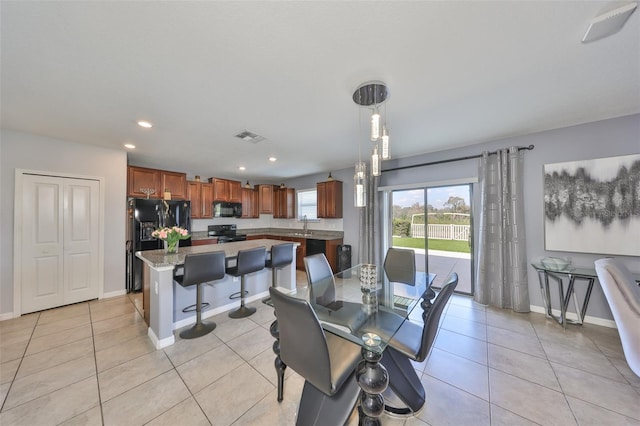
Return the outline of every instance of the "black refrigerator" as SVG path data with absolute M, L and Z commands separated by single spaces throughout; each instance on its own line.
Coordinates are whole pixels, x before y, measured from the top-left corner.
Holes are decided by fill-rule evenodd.
M 127 229 L 126 262 L 127 271 L 126 284 L 127 292 L 142 291 L 142 272 L 143 262 L 135 256 L 135 251 L 162 249 L 164 245 L 163 241 L 152 237 L 152 232 L 159 228 L 177 226 L 184 228 L 191 232 L 191 222 L 190 201 L 172 200 L 142 199 L 130 198 L 127 205 L 128 223 Z M 191 238 L 179 241 L 179 246 L 191 246 Z

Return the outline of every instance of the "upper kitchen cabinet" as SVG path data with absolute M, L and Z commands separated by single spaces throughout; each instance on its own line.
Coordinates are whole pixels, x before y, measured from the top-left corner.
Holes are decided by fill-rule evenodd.
M 336 180 L 317 183 L 317 214 L 318 218 L 343 218 L 343 182 Z
M 129 197 L 142 198 L 146 198 L 147 194 L 142 189 L 154 191 L 149 195 L 149 198 L 162 198 L 161 181 L 161 171 L 159 170 L 133 166 L 128 166 L 127 185 L 127 194 Z
M 274 214 L 274 189 L 273 185 L 258 185 L 259 209 L 259 214 Z
M 273 218 L 295 218 L 295 190 L 292 188 L 287 188 L 276 187 L 274 190 L 274 205 Z
M 212 206 L 213 198 L 213 184 L 193 181 L 189 181 L 187 184 L 187 192 L 188 198 L 191 202 L 191 210 L 192 218 L 196 219 L 203 218 L 212 218 L 213 216 Z
M 161 192 L 171 192 L 171 199 L 187 199 L 187 193 L 186 174 L 182 173 L 165 171 L 161 171 Z
M 242 218 L 259 218 L 258 191 L 252 188 L 241 188 L 242 200 Z
M 233 181 L 224 179 L 214 178 L 210 178 L 209 182 L 213 184 L 213 196 L 215 201 L 238 202 L 238 203 L 242 202 L 241 181 Z
M 131 197 L 142 198 L 148 197 L 142 189 L 154 191 L 148 198 L 163 198 L 164 193 L 167 189 L 171 193 L 172 199 L 187 199 L 186 177 L 186 173 L 181 173 L 141 167 L 133 166 L 128 166 L 127 187 L 127 195 Z

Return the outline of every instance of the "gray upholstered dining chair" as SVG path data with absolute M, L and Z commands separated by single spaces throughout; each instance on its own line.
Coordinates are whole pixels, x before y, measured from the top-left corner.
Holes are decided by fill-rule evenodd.
M 362 310 L 360 304 L 344 301 L 336 300 L 336 290 L 333 272 L 324 253 L 320 253 L 303 258 L 307 275 L 309 293 L 309 298 L 321 320 L 327 316 L 327 320 L 332 323 L 347 327 L 351 330 L 358 328 L 365 319 L 366 315 Z
M 388 279 L 393 282 L 399 282 L 412 285 L 415 285 L 415 274 L 416 270 L 415 261 L 415 251 L 408 249 L 389 248 L 386 254 L 383 266 Z
M 297 425 L 342 425 L 346 423 L 353 411 L 358 400 L 360 389 L 355 378 L 356 367 L 362 358 L 360 346 L 340 337 L 324 331 L 314 311 L 306 300 L 292 297 L 273 287 L 268 290 L 278 319 L 280 356 L 285 365 L 291 368 L 305 379 L 296 422 Z
M 628 268 L 618 260 L 613 258 L 604 258 L 595 261 L 595 267 L 598 278 L 612 313 L 619 333 L 624 355 L 629 367 L 636 375 L 640 376 L 640 285 L 637 284 Z
M 398 414 L 405 414 L 414 413 L 420 410 L 424 404 L 426 396 L 424 388 L 412 365 L 411 360 L 421 362 L 427 358 L 438 331 L 439 324 L 442 313 L 458 282 L 458 275 L 454 272 L 448 278 L 429 310 L 425 313 L 424 324 L 420 325 L 410 321 L 404 321 L 396 333 L 392 337 L 384 351 L 381 361 L 389 373 L 389 383 L 385 397 L 386 410 Z M 395 407 L 391 401 L 395 397 L 406 407 Z

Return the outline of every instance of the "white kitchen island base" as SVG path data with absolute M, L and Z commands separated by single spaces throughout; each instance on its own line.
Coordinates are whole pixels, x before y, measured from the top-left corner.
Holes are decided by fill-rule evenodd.
M 264 246 L 268 253 L 273 245 L 282 244 L 280 240 L 261 239 L 255 240 L 189 247 L 180 247 L 178 254 L 167 254 L 162 250 L 138 251 L 135 255 L 144 262 L 144 285 L 149 294 L 148 313 L 149 326 L 148 335 L 157 350 L 171 345 L 175 342 L 173 330 L 195 323 L 195 313 L 191 312 L 184 313 L 182 309 L 196 302 L 196 286 L 183 287 L 173 281 L 174 269 L 183 264 L 186 255 L 192 253 L 203 253 L 217 251 L 225 251 L 227 266 L 233 266 L 239 250 L 249 249 Z M 241 301 L 229 299 L 230 294 L 239 292 L 241 279 L 228 275 L 222 279 L 202 287 L 203 301 L 209 303 L 209 309 L 201 314 L 205 318 L 236 308 Z M 249 292 L 248 302 L 258 300 L 268 295 L 268 289 L 271 285 L 271 273 L 268 268 L 247 276 L 246 288 Z M 296 285 L 296 260 L 295 251 L 299 243 L 294 243 L 293 263 L 279 270 L 277 286 L 292 290 Z

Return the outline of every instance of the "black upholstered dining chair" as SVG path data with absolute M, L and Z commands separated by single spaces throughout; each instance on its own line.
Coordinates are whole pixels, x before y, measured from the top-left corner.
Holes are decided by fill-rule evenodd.
M 360 346 L 340 337 L 324 331 L 314 311 L 306 300 L 292 297 L 275 288 L 270 288 L 269 292 L 278 319 L 279 333 L 280 357 L 284 363 L 305 379 L 303 390 L 298 410 L 296 425 L 344 425 L 351 415 L 357 403 L 360 389 L 355 377 L 356 366 L 362 358 Z
M 389 248 L 386 254 L 383 266 L 388 279 L 393 282 L 398 282 L 413 285 L 415 285 L 415 275 L 416 271 L 415 260 L 415 251 L 408 249 Z
M 197 338 L 207 334 L 215 329 L 216 325 L 214 322 L 203 323 L 201 317 L 202 309 L 209 304 L 203 304 L 202 299 L 202 290 L 201 286 L 206 283 L 224 278 L 225 274 L 225 253 L 221 251 L 197 254 L 187 254 L 185 258 L 183 275 L 174 276 L 174 280 L 184 287 L 196 285 L 196 303 L 185 308 L 182 312 L 196 311 L 196 323 L 192 328 L 185 330 L 180 333 L 180 337 L 187 339 Z
M 424 324 L 420 325 L 410 321 L 404 321 L 398 330 L 393 336 L 385 349 L 381 362 L 387 370 L 389 375 L 389 383 L 388 388 L 406 407 L 397 408 L 392 406 L 386 399 L 386 410 L 400 414 L 414 413 L 420 410 L 424 404 L 426 396 L 424 388 L 412 365 L 411 360 L 421 362 L 427 358 L 438 331 L 439 324 L 442 313 L 458 282 L 458 276 L 455 272 L 450 275 L 430 308 L 424 315 Z

